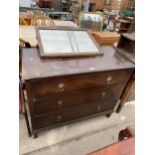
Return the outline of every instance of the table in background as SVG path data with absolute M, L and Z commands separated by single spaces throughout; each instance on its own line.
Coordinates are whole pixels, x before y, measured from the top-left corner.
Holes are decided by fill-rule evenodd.
M 123 140 L 128 138 L 135 137 L 135 125 L 130 125 L 132 126 L 129 126 L 126 128 L 120 131 L 118 137 L 119 141 Z
M 19 38 L 23 39 L 25 41 L 30 43 L 31 47 L 36 47 L 37 46 L 37 42 L 36 35 L 35 26 L 19 26 Z
M 133 137 L 131 138 L 130 138 L 126 140 L 121 141 L 117 143 L 111 145 L 104 148 L 88 154 L 86 155 L 135 155 L 135 138 Z
M 21 25 L 23 26 L 19 26 L 19 38 L 23 39 L 25 41 L 30 43 L 31 47 L 35 47 L 37 46 L 37 42 L 36 35 L 35 26 L 27 26 Z M 71 21 L 64 21 L 54 20 L 55 26 L 59 26 L 68 27 L 78 28 L 78 25 L 75 23 Z
M 114 22 L 115 20 L 115 24 L 120 23 L 119 31 L 117 32 L 122 33 L 123 33 L 128 31 L 131 23 L 129 21 L 122 19 L 115 19 Z
M 122 33 L 120 39 L 116 48 L 116 51 L 120 54 L 125 58 L 130 61 L 135 65 L 135 33 Z M 120 103 L 116 111 L 116 112 L 120 112 L 125 103 L 131 99 L 133 100 L 135 97 L 135 70 L 134 70 L 129 79 L 127 84 L 126 85 L 126 86 L 120 98 Z
M 71 21 L 64 21 L 58 20 L 54 20 L 55 26 L 61 26 L 68 27 L 79 28 L 77 24 Z

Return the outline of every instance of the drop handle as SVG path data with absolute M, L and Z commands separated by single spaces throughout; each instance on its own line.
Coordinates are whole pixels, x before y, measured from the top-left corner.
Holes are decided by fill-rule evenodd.
M 101 94 L 101 98 L 104 99 L 106 95 L 106 92 L 102 92 Z
M 62 116 L 60 115 L 58 115 L 57 118 L 57 122 L 60 122 L 62 120 Z
M 58 86 L 58 92 L 63 92 L 65 88 L 65 87 L 64 83 L 59 83 Z
M 63 101 L 61 100 L 60 99 L 57 103 L 57 104 L 60 109 L 63 105 Z
M 106 80 L 107 84 L 111 84 L 112 80 L 112 76 L 109 76 L 109 78 L 108 76 Z

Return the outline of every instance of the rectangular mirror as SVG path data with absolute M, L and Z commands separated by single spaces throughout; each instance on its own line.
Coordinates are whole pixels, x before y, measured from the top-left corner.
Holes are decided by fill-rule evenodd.
M 92 55 L 103 54 L 100 52 L 100 48 L 98 45 L 95 41 L 93 37 L 85 30 L 76 29 L 70 28 L 65 29 L 61 28 L 47 28 L 39 27 L 36 29 L 37 33 L 37 37 L 39 45 L 39 48 L 41 56 L 45 57 L 49 57 L 49 56 L 53 57 L 64 56 L 77 56 L 88 55 Z

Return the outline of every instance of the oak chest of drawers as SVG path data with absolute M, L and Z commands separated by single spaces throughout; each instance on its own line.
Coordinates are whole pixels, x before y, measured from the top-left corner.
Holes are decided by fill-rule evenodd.
M 111 47 L 108 47 L 103 50 L 104 55 L 90 57 L 72 58 L 67 58 L 59 59 L 61 58 L 47 59 L 49 58 L 41 59 L 39 56 L 39 51 L 34 48 L 27 49 L 23 49 L 22 54 L 22 80 L 25 85 L 26 97 L 25 106 L 25 110 L 28 115 L 27 120 L 28 131 L 36 137 L 38 132 L 49 127 L 53 127 L 65 124 L 74 121 L 101 114 L 105 114 L 109 115 L 113 112 L 117 102 L 133 70 L 134 66 L 132 63 L 125 59 L 120 55 Z

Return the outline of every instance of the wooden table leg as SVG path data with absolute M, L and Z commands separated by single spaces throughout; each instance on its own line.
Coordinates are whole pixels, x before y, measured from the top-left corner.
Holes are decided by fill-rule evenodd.
M 37 132 L 33 132 L 32 134 L 33 138 L 37 138 L 38 136 Z
M 29 122 L 28 119 L 27 111 L 26 110 L 25 99 L 23 91 L 21 84 L 21 80 L 19 84 L 20 84 L 19 87 L 20 87 L 21 99 L 24 112 L 23 110 L 23 112 L 25 119 L 28 133 L 29 137 L 33 136 L 32 135 L 30 128 Z
M 24 113 L 26 124 L 29 137 L 31 137 L 32 136 L 29 124 L 28 117 L 25 107 L 25 103 L 24 102 L 24 106 L 25 112 Z
M 106 117 L 109 118 L 111 117 L 111 112 L 110 114 L 106 114 Z
M 120 98 L 120 102 L 117 109 L 116 110 L 117 113 L 119 113 L 127 100 L 129 96 L 132 89 L 134 89 L 135 79 L 135 71 L 133 71 L 132 75 L 131 75 L 125 88 Z
M 119 142 L 120 141 L 125 139 L 130 138 L 135 136 L 135 133 L 133 132 L 136 132 L 132 130 L 135 130 L 135 126 L 133 125 L 134 126 L 130 126 L 120 131 L 118 137 Z

